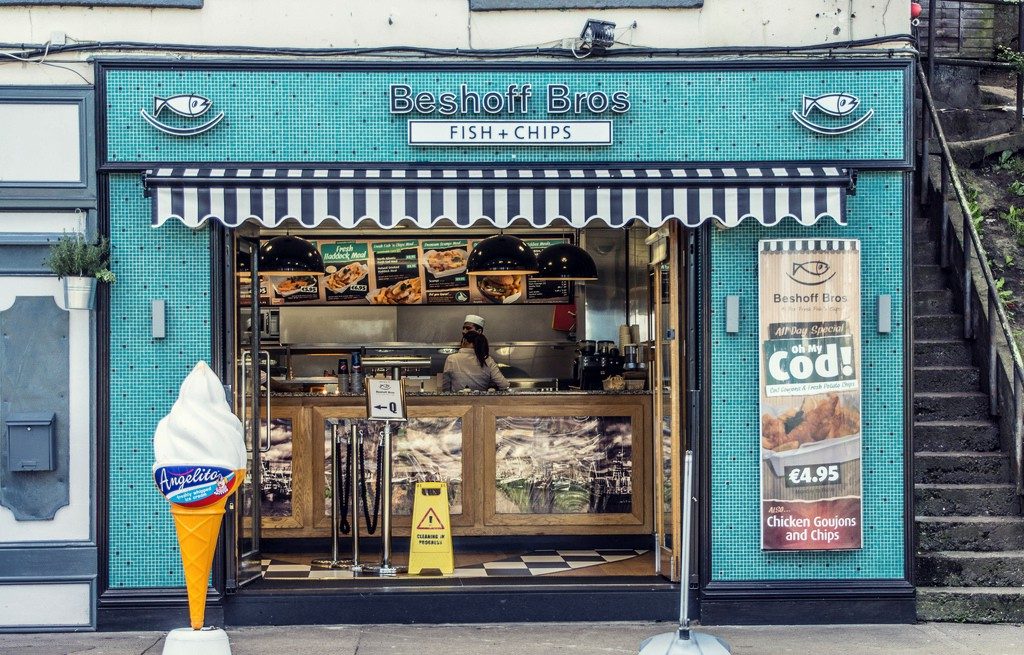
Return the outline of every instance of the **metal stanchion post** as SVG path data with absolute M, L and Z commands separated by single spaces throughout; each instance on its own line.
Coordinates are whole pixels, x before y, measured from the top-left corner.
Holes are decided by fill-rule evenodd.
M 332 420 L 331 427 L 331 460 L 332 464 L 331 487 L 332 501 L 331 506 L 332 542 L 332 551 L 330 559 L 314 559 L 311 563 L 314 567 L 329 569 L 335 569 L 346 568 L 352 564 L 352 560 L 339 560 L 339 532 L 341 496 L 344 492 L 340 487 L 340 465 L 339 448 L 344 440 L 340 437 L 337 422 Z
M 659 634 L 644 641 L 640 647 L 639 655 L 730 655 L 731 650 L 727 643 L 715 636 L 691 630 L 689 616 L 689 581 L 692 538 L 693 472 L 693 451 L 686 451 L 684 467 L 683 498 L 683 508 L 680 595 L 680 616 L 678 630 L 671 632 Z
M 381 493 L 382 515 L 382 552 L 380 565 L 364 567 L 367 571 L 374 572 L 381 576 L 393 576 L 406 568 L 404 567 L 397 567 L 391 564 L 391 511 L 392 507 L 391 472 L 391 421 L 385 421 L 383 437 L 383 462 L 381 479 L 376 482 L 384 485 Z
M 351 430 L 352 455 L 350 464 L 351 498 L 352 550 L 352 562 L 351 569 L 353 573 L 361 573 L 363 568 L 359 561 L 359 541 L 360 537 L 359 522 L 359 512 L 360 484 L 358 460 L 362 452 L 362 444 L 361 433 L 353 420 Z

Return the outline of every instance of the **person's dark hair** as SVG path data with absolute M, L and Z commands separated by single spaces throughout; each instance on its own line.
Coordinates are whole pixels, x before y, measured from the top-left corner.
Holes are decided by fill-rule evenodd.
M 462 341 L 472 347 L 481 367 L 486 366 L 486 360 L 489 355 L 489 346 L 487 338 L 481 332 L 467 332 L 463 337 Z

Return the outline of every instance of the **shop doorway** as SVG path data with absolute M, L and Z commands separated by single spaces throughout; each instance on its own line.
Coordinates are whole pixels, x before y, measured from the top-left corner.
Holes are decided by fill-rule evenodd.
M 270 447 L 271 394 L 261 393 L 261 387 L 269 381 L 272 360 L 270 352 L 262 347 L 262 337 L 267 335 L 266 317 L 259 304 L 260 293 L 250 293 L 247 301 L 233 292 L 239 286 L 259 279 L 258 262 L 258 239 L 238 239 L 239 257 L 233 263 L 229 306 L 238 310 L 225 313 L 229 319 L 240 318 L 228 334 L 248 334 L 248 339 L 240 339 L 234 356 L 235 410 L 243 421 L 248 462 L 247 474 L 238 491 L 230 501 L 228 509 L 226 549 L 226 588 L 233 591 L 262 579 L 262 513 L 261 490 L 264 486 L 262 456 Z M 253 262 L 242 266 L 239 261 Z
M 646 241 L 650 251 L 650 272 L 653 372 L 652 376 L 654 443 L 654 506 L 656 553 L 656 565 L 659 573 L 674 582 L 679 580 L 681 567 L 681 472 L 683 456 L 686 446 L 682 428 L 686 423 L 684 405 L 681 401 L 681 391 L 684 383 L 682 362 L 685 355 L 682 326 L 686 324 L 683 315 L 685 305 L 681 300 L 686 285 L 685 268 L 681 264 L 680 229 L 672 223 L 651 234 Z
M 619 264 L 642 279 L 636 294 L 642 309 L 637 311 L 648 370 L 647 395 L 591 398 L 568 394 L 557 403 L 534 396 L 485 404 L 480 396 L 431 400 L 423 393 L 409 413 L 422 431 L 427 425 L 445 435 L 461 432 L 460 455 L 466 463 L 458 487 L 450 485 L 459 584 L 543 584 L 545 580 L 570 577 L 584 584 L 649 584 L 679 578 L 682 428 L 687 423 L 681 405 L 685 280 L 684 256 L 679 242 L 685 230 L 668 225 L 652 235 L 646 228 L 630 235 L 642 256 L 624 258 Z M 364 326 L 348 323 L 328 341 L 314 342 L 328 333 L 333 314 L 344 311 L 372 317 L 383 308 L 322 300 L 327 293 L 352 295 L 360 280 L 336 286 L 344 268 L 340 264 L 322 284 L 321 300 L 300 300 L 307 291 L 284 292 L 277 279 L 259 278 L 257 245 L 282 231 L 254 231 L 235 235 L 233 250 L 236 261 L 228 280 L 232 308 L 224 313 L 233 326 L 236 411 L 246 418 L 250 471 L 240 492 L 229 541 L 227 588 L 233 592 L 255 581 L 291 587 L 375 588 L 387 585 L 440 584 L 437 579 L 411 577 L 383 580 L 315 570 L 308 565 L 331 551 L 331 426 L 343 437 L 351 437 L 353 425 L 365 431 L 362 449 L 343 442 L 339 448 L 341 516 L 347 516 L 352 505 L 376 505 L 376 433 L 361 427 L 364 408 L 354 398 L 335 392 L 343 363 L 352 366 L 352 345 L 378 340 L 396 345 L 386 334 L 356 332 Z M 632 449 L 609 450 L 606 469 L 584 470 L 582 483 L 597 479 L 602 494 L 583 499 L 578 517 L 561 507 L 537 511 L 545 503 L 557 505 L 578 489 L 550 470 L 530 495 L 517 494 L 519 477 L 527 478 L 537 470 L 522 472 L 494 452 L 533 425 L 554 425 L 564 418 L 588 418 L 608 434 L 632 425 Z M 324 229 L 302 233 L 324 250 L 340 241 L 395 241 L 393 234 L 376 231 L 341 231 Z M 520 332 L 543 311 L 543 329 L 551 329 L 553 306 L 525 304 L 502 308 L 526 317 L 513 327 Z M 367 521 L 359 519 L 363 564 L 373 564 L 380 551 L 379 534 L 367 533 Z M 401 565 L 408 546 L 408 513 L 396 510 L 395 563 Z M 347 458 L 361 458 L 368 489 L 348 494 Z M 488 312 L 488 304 L 454 308 L 458 321 L 440 321 L 459 327 L 466 312 Z M 404 231 L 403 240 L 439 241 L 436 233 Z M 592 295 L 595 316 L 613 313 L 596 290 Z M 341 538 L 341 558 L 350 557 L 351 524 Z M 399 478 L 394 495 L 399 506 L 410 481 Z M 566 233 L 518 230 L 523 239 Z M 430 307 L 408 307 L 392 311 L 426 314 Z M 496 342 L 502 342 L 497 321 L 487 327 Z M 289 440 L 287 456 L 282 458 L 279 438 Z M 465 230 L 471 240 L 490 232 Z M 626 312 L 619 309 L 610 337 Z M 534 510 L 510 507 L 510 499 Z M 303 323 L 288 314 L 314 317 Z M 482 463 L 471 472 L 469 462 L 474 458 Z M 505 415 L 531 421 L 504 420 Z M 506 573 L 520 566 L 519 576 Z

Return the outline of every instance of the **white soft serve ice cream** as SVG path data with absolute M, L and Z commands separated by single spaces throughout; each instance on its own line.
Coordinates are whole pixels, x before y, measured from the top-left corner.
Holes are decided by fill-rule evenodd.
M 155 456 L 154 472 L 158 467 L 178 465 L 193 465 L 214 466 L 232 470 L 246 469 L 247 455 L 243 437 L 243 426 L 228 404 L 221 381 L 205 362 L 199 361 L 181 385 L 178 398 L 170 411 L 158 424 L 153 441 Z

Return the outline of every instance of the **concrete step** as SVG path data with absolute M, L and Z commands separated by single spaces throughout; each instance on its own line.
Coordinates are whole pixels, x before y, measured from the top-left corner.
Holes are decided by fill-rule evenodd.
M 946 314 L 954 311 L 954 299 L 953 290 L 948 289 L 940 289 L 924 291 L 915 291 L 913 296 L 915 316 L 920 316 L 936 314 Z
M 914 316 L 914 333 L 915 339 L 949 339 L 962 338 L 964 321 L 964 315 L 949 313 L 947 314 L 919 315 Z
M 914 344 L 914 367 L 929 366 L 968 366 L 973 364 L 973 356 L 967 343 L 961 339 L 954 340 L 946 339 L 922 339 L 915 337 Z
M 998 425 L 993 421 L 938 421 L 934 422 L 915 422 L 913 426 L 914 448 L 920 452 L 935 452 L 939 453 L 956 452 L 978 452 L 999 454 L 1000 446 L 1000 437 Z
M 929 392 L 980 391 L 980 369 L 975 366 L 937 366 L 931 367 L 923 366 L 914 368 L 914 390 L 918 392 Z
M 913 250 L 913 265 L 935 265 L 939 264 L 939 249 L 937 243 L 915 239 Z
M 947 273 L 937 265 L 921 265 L 915 264 L 913 268 L 914 286 L 914 291 L 947 289 Z
M 979 84 L 979 88 L 981 103 L 985 104 L 1011 106 L 1015 106 L 1016 102 L 1016 94 L 1015 89 L 989 85 Z
M 1017 587 L 917 587 L 917 611 L 919 620 L 930 621 L 989 623 L 1024 623 L 1024 589 Z
M 923 421 L 985 420 L 989 418 L 989 398 L 987 394 L 980 392 L 914 392 L 914 421 Z
M 1003 452 L 975 452 L 955 451 L 945 452 L 921 451 L 914 454 L 914 482 L 929 484 L 979 484 L 986 483 L 993 484 L 1006 483 L 1010 481 L 1009 457 Z
M 989 517 L 957 516 L 936 517 L 932 516 L 916 516 L 915 521 L 917 528 L 917 552 L 928 552 L 954 550 L 965 551 L 984 551 L 988 552 L 1019 549 L 1024 542 L 1024 517 L 993 516 Z
M 942 551 L 920 554 L 915 561 L 916 584 L 923 586 L 941 586 L 1024 587 L 1024 549 L 1013 551 L 984 552 L 964 551 Z
M 1012 484 L 935 484 L 924 483 L 915 485 L 915 510 L 918 515 L 939 517 L 946 516 L 1019 516 L 1021 507 L 1020 498 L 1016 492 L 1016 486 Z

